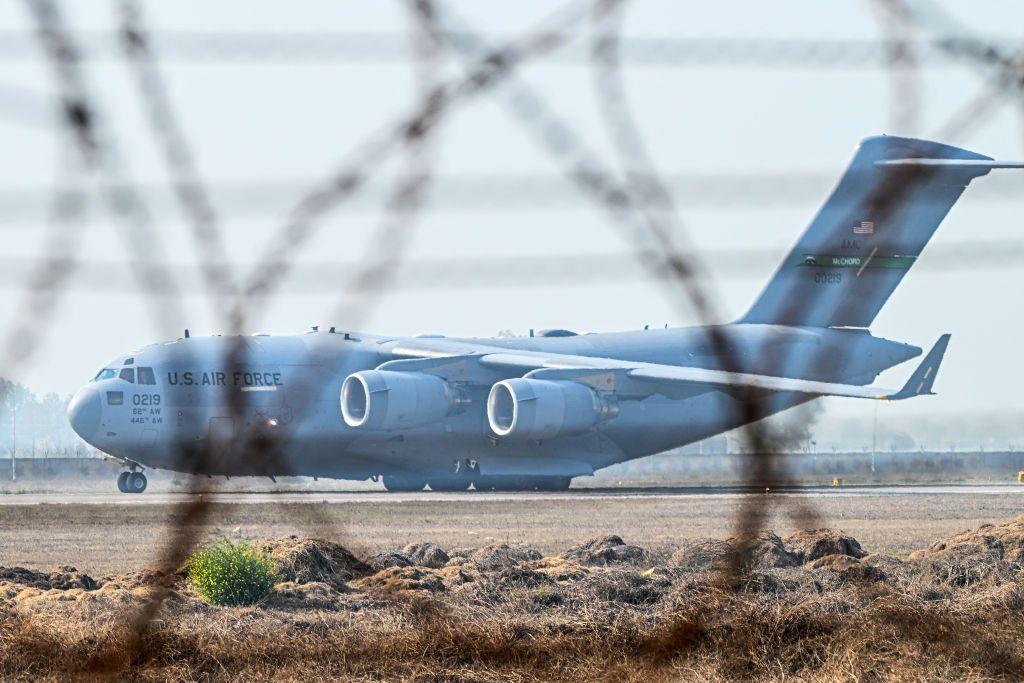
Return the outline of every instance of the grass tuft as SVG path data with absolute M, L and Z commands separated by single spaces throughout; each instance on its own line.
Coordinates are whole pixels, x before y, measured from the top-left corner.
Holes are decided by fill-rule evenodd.
M 235 543 L 225 539 L 217 541 L 193 554 L 188 563 L 189 581 L 196 591 L 212 605 L 245 605 L 254 603 L 263 598 L 276 583 L 277 579 L 272 560 L 251 545 L 243 542 Z

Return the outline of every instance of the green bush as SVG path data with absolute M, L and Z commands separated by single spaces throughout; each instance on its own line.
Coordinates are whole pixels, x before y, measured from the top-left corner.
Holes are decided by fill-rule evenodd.
M 228 540 L 220 540 L 194 553 L 188 561 L 188 574 L 191 585 L 209 602 L 216 605 L 239 605 L 252 604 L 264 596 L 277 581 L 272 560 L 248 543 L 233 543 Z

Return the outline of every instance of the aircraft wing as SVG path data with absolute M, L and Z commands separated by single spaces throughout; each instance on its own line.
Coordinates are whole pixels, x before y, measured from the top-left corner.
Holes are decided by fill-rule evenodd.
M 438 359 L 447 356 L 457 356 L 461 359 L 471 358 L 484 367 L 496 370 L 525 371 L 526 378 L 583 381 L 599 388 L 619 386 L 624 378 L 634 385 L 649 385 L 655 394 L 660 386 L 675 389 L 738 389 L 745 388 L 777 392 L 794 392 L 822 396 L 838 396 L 879 400 L 898 400 L 930 394 L 938 368 L 947 347 L 950 335 L 941 336 L 902 388 L 898 390 L 876 387 L 816 381 L 775 376 L 637 362 L 595 357 L 533 351 L 480 348 L 464 342 L 449 342 L 434 340 L 422 346 L 414 344 L 394 349 L 401 355 Z M 396 369 L 411 361 L 393 361 L 386 366 Z
M 793 392 L 825 396 L 839 396 L 880 400 L 900 400 L 920 395 L 930 395 L 935 376 L 951 336 L 945 334 L 939 339 L 902 388 L 895 390 L 871 386 L 864 386 L 760 375 L 668 366 L 643 367 L 627 372 L 631 378 L 642 380 L 693 383 L 705 383 L 725 387 L 735 386 L 773 391 Z

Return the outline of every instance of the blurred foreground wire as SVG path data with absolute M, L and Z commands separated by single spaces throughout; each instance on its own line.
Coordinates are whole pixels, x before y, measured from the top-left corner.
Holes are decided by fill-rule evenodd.
M 284 225 L 270 235 L 254 264 L 231 263 L 214 191 L 203 179 L 158 67 L 158 51 L 179 59 L 249 59 L 263 49 L 262 59 L 341 59 L 359 52 L 366 59 L 393 59 L 394 45 L 330 37 L 296 43 L 289 37 L 194 36 L 149 32 L 138 4 L 120 1 L 121 45 L 172 182 L 174 198 L 186 216 L 198 256 L 198 275 L 168 265 L 146 197 L 130 179 L 119 152 L 117 131 L 108 129 L 83 69 L 81 53 L 55 0 L 26 0 L 55 79 L 63 126 L 127 243 L 135 293 L 145 297 L 154 313 L 153 328 L 166 338 L 177 334 L 185 315 L 182 280 L 198 282 L 232 339 L 222 365 L 244 369 L 257 343 L 242 337 L 287 284 L 311 291 L 345 291 L 333 314 L 350 326 L 367 320 L 386 292 L 469 283 L 475 286 L 523 286 L 523 279 L 572 282 L 641 279 L 659 281 L 681 317 L 696 314 L 725 370 L 738 373 L 744 366 L 721 323 L 723 313 L 702 252 L 690 240 L 680 214 L 688 198 L 656 169 L 627 96 L 622 61 L 635 65 L 884 65 L 896 73 L 892 90 L 894 126 L 917 129 L 922 118 L 919 95 L 909 76 L 919 61 L 939 59 L 986 64 L 997 93 L 1020 96 L 1021 63 L 1003 46 L 962 45 L 930 33 L 910 56 L 911 28 L 927 33 L 930 25 L 892 4 L 882 8 L 883 43 L 774 43 L 763 41 L 643 41 L 622 39 L 623 1 L 570 2 L 520 37 L 494 47 L 444 3 L 408 0 L 402 7 L 409 16 L 417 85 L 412 108 L 364 140 L 296 202 Z M 454 259 L 404 264 L 417 220 L 431 200 L 439 133 L 460 105 L 484 94 L 497 96 L 532 141 L 550 157 L 576 195 L 548 200 L 577 206 L 579 197 L 621 231 L 637 266 L 622 268 L 623 254 L 582 254 Z M 5 355 L 23 363 L 40 341 L 31 324 L 49 318 L 80 267 L 76 291 L 124 291 L 110 261 L 76 261 L 84 196 L 74 183 L 70 190 L 59 185 L 50 257 L 20 270 L 17 258 L 0 264 L 0 287 L 30 281 L 25 305 L 17 319 Z M 175 510 L 171 540 L 155 561 L 168 580 L 136 610 L 125 614 L 122 640 L 84 663 L 88 673 L 122 677 L 144 653 L 148 634 L 171 587 L 171 580 L 203 536 L 209 513 L 207 500 L 194 494 Z M 289 470 L 287 425 L 245 419 L 253 406 L 249 393 L 223 391 L 230 417 L 246 425 L 239 433 L 176 445 L 179 459 L 201 473 L 213 463 L 246 461 L 269 474 Z M 609 160 L 517 72 L 525 62 L 558 54 L 590 65 L 597 106 L 614 152 Z M 301 253 L 339 205 L 369 193 L 371 187 L 381 188 L 382 214 L 361 260 L 300 261 Z M 743 451 L 752 455 L 743 482 L 752 491 L 787 478 L 785 461 L 756 455 L 784 450 L 790 435 L 756 424 L 771 413 L 770 397 L 752 388 L 733 392 L 737 414 L 753 428 L 743 431 Z M 763 531 L 771 498 L 745 496 L 733 524 L 741 548 L 718 578 L 723 588 L 739 591 L 749 571 L 755 540 Z M 1014 241 L 947 246 L 928 255 L 933 268 L 1019 267 L 1024 245 Z M 882 224 L 898 210 L 898 196 L 928 182 L 933 171 L 913 167 L 899 174 L 899 183 L 869 196 L 870 215 Z M 657 645 L 657 656 L 684 652 L 700 638 L 701 622 L 686 614 Z M 736 274 L 777 256 L 771 251 L 748 249 L 710 256 L 725 260 Z M 949 138 L 964 135 L 982 122 L 981 111 L 972 109 L 941 128 Z M 311 351 L 299 389 L 314 387 L 325 368 Z M 817 510 L 805 503 L 789 511 L 801 529 L 818 525 Z M 440 77 L 441 48 L 453 54 L 461 75 L 447 80 Z M 537 200 L 510 183 L 505 202 L 537 208 Z M 401 166 L 390 183 L 378 177 L 385 160 L 395 157 Z M 481 201 L 472 189 L 474 180 L 453 195 L 469 204 Z M 590 41 L 565 54 L 557 51 L 589 30 Z M 16 40 L 0 48 L 0 58 L 20 59 Z M 539 196 L 551 191 L 544 179 L 526 178 Z M 721 203 L 737 201 L 734 185 L 721 191 Z M 298 413 L 308 407 L 312 389 L 292 406 Z M 109 38 L 91 37 L 103 57 Z M 444 625 L 444 615 L 431 614 L 430 626 Z M 819 360 L 810 351 L 800 364 L 812 365 Z M 700 186 L 686 190 L 711 201 Z M 771 175 L 765 184 L 788 182 Z M 303 524 L 317 523 L 315 512 Z

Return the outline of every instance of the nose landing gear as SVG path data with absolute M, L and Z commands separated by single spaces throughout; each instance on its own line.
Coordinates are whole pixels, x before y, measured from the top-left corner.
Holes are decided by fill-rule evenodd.
M 132 463 L 132 470 L 127 472 L 120 473 L 117 480 L 117 485 L 120 492 L 125 493 L 141 493 L 146 490 L 148 482 L 146 477 L 141 471 L 137 471 L 136 466 Z

